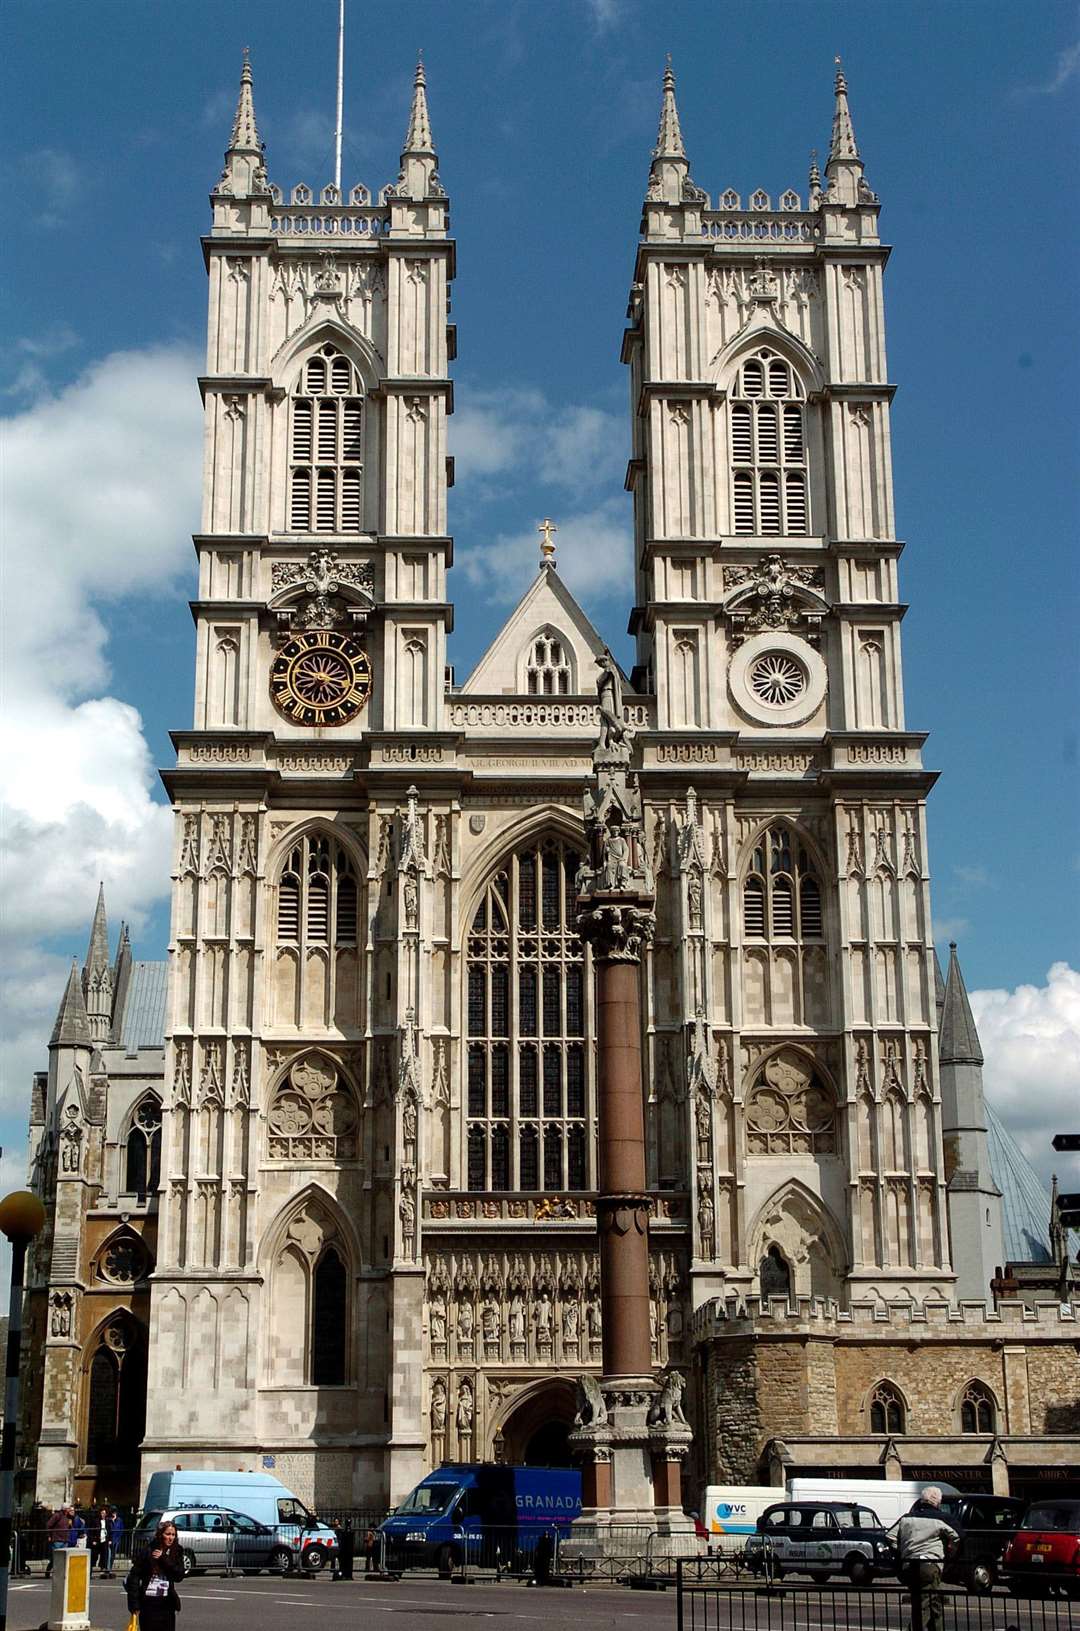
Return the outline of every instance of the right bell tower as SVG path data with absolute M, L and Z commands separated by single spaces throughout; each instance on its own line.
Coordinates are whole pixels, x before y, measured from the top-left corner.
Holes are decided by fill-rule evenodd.
M 879 201 L 866 179 L 838 60 L 831 140 L 823 173 L 812 156 L 808 194 L 723 191 L 714 205 L 691 177 L 670 64 L 664 74 L 659 131 L 650 169 L 622 352 L 631 377 L 632 451 L 626 480 L 635 504 L 634 688 L 655 699 L 655 735 L 640 740 L 643 794 L 661 827 L 655 857 L 662 862 L 668 821 L 676 839 L 668 884 L 657 866 L 658 929 L 648 976 L 654 1071 L 673 1017 L 725 1087 L 674 1156 L 660 1148 L 658 1179 L 692 1193 L 694 1302 L 735 1290 L 840 1296 L 951 1294 L 955 1283 L 946 1204 L 924 802 L 936 776 L 922 767 L 923 734 L 905 728 L 895 527 L 883 294 L 888 249 L 879 236 Z M 672 890 L 676 928 L 665 940 L 664 895 Z

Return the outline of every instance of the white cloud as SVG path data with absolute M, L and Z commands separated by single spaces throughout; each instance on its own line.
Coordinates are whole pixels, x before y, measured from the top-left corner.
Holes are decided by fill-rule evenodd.
M 465 489 L 464 498 L 490 496 L 500 485 L 496 478 L 513 476 L 517 485 L 524 469 L 534 479 L 580 497 L 595 496 L 602 487 L 621 482 L 628 454 L 624 416 L 582 403 L 555 408 L 540 391 L 510 388 L 492 391 L 473 390 L 450 422 L 450 448 L 455 457 L 457 486 Z
M 170 587 L 191 561 L 190 533 L 198 523 L 201 416 L 194 380 L 200 361 L 194 353 L 170 349 L 112 354 L 61 391 L 4 420 L 4 708 L 0 737 L 0 797 L 5 808 L 1 849 L 5 892 L 3 975 L 3 1107 L 24 1116 L 31 1071 L 44 1063 L 44 1048 L 63 986 L 64 962 L 44 945 L 48 938 L 87 933 L 99 879 L 105 879 L 112 921 L 126 916 L 136 928 L 168 890 L 169 811 L 159 798 L 153 764 L 137 710 L 106 693 L 110 672 L 101 606 Z
M 602 502 L 594 508 L 560 518 L 555 539 L 559 574 L 579 599 L 601 599 L 610 594 L 624 595 L 631 564 L 632 527 L 626 503 L 614 499 Z M 473 544 L 462 550 L 458 559 L 468 580 L 487 592 L 487 599 L 498 602 L 516 601 L 535 570 L 539 555 L 539 539 L 534 526 L 499 535 L 489 544 Z
M 1045 81 L 1039 84 L 1020 87 L 1012 94 L 1021 97 L 1044 95 L 1049 96 L 1055 95 L 1067 85 L 1080 71 L 1080 40 L 1065 48 L 1058 54 L 1053 71 Z
M 43 147 L 27 153 L 22 160 L 21 166 L 25 179 L 33 185 L 33 195 L 44 208 L 34 218 L 35 224 L 51 229 L 65 225 L 78 194 L 85 184 L 85 177 L 80 165 L 71 153 L 55 147 Z
M 985 1058 L 984 1085 L 987 1097 L 1029 1159 L 1047 1182 L 1055 1169 L 1063 1179 L 1072 1165 L 1072 1176 L 1065 1188 L 1080 1188 L 1080 1162 L 1075 1156 L 1056 1155 L 1049 1144 L 1055 1132 L 1080 1131 L 1080 973 L 1064 962 L 1053 963 L 1044 986 L 1022 985 L 1013 990 L 976 990 L 969 995 Z

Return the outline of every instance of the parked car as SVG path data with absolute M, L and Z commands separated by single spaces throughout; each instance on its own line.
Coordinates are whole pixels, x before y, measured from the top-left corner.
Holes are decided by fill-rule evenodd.
M 769 1567 L 776 1578 L 790 1572 L 807 1574 L 821 1584 L 835 1574 L 844 1574 L 853 1585 L 865 1585 L 877 1575 L 893 1571 L 893 1553 L 876 1512 L 865 1506 L 818 1501 L 781 1503 L 768 1508 L 757 1520 L 756 1533 L 748 1539 L 745 1556 L 747 1565 L 753 1573 L 762 1573 Z
M 246 1515 L 222 1508 L 191 1507 L 147 1511 L 141 1518 L 132 1536 L 132 1559 L 137 1559 L 145 1552 L 158 1526 L 166 1521 L 176 1525 L 178 1543 L 183 1551 L 185 1575 L 210 1569 L 228 1567 L 248 1571 L 267 1569 L 285 1574 L 297 1566 L 297 1550 L 277 1530 Z
M 1000 1576 L 1002 1555 L 1020 1526 L 1026 1504 L 1020 1499 L 980 1493 L 944 1495 L 941 1507 L 941 1517 L 957 1530 L 960 1544 L 947 1560 L 944 1571 L 944 1580 L 963 1584 L 976 1593 L 989 1593 Z
M 145 1510 L 180 1510 L 213 1507 L 243 1513 L 278 1532 L 280 1539 L 300 1555 L 304 1572 L 317 1572 L 336 1560 L 336 1537 L 333 1529 L 319 1521 L 285 1484 L 269 1472 L 224 1471 L 212 1468 L 179 1468 L 151 1473 L 143 1505 Z
M 1002 1575 L 1015 1596 L 1054 1595 L 1080 1599 L 1080 1499 L 1051 1499 L 1033 1502 L 1028 1508 L 1002 1559 Z

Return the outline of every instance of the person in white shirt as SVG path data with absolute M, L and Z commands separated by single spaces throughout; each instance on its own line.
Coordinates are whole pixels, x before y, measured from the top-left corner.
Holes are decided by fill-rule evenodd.
M 943 1631 L 944 1611 L 941 1593 L 942 1569 L 946 1557 L 960 1541 L 957 1532 L 939 1516 L 943 1491 L 937 1486 L 932 1485 L 925 1488 L 909 1513 L 902 1517 L 888 1533 L 896 1538 L 899 1577 L 908 1585 L 912 1595 L 912 1631 Z

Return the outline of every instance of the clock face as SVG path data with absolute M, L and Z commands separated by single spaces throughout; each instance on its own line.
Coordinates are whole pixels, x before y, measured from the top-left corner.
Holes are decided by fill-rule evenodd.
M 269 682 L 272 701 L 280 713 L 296 725 L 342 725 L 353 719 L 367 703 L 372 683 L 372 670 L 368 657 L 355 641 L 329 630 L 314 630 L 297 635 L 282 648 L 271 665 Z

